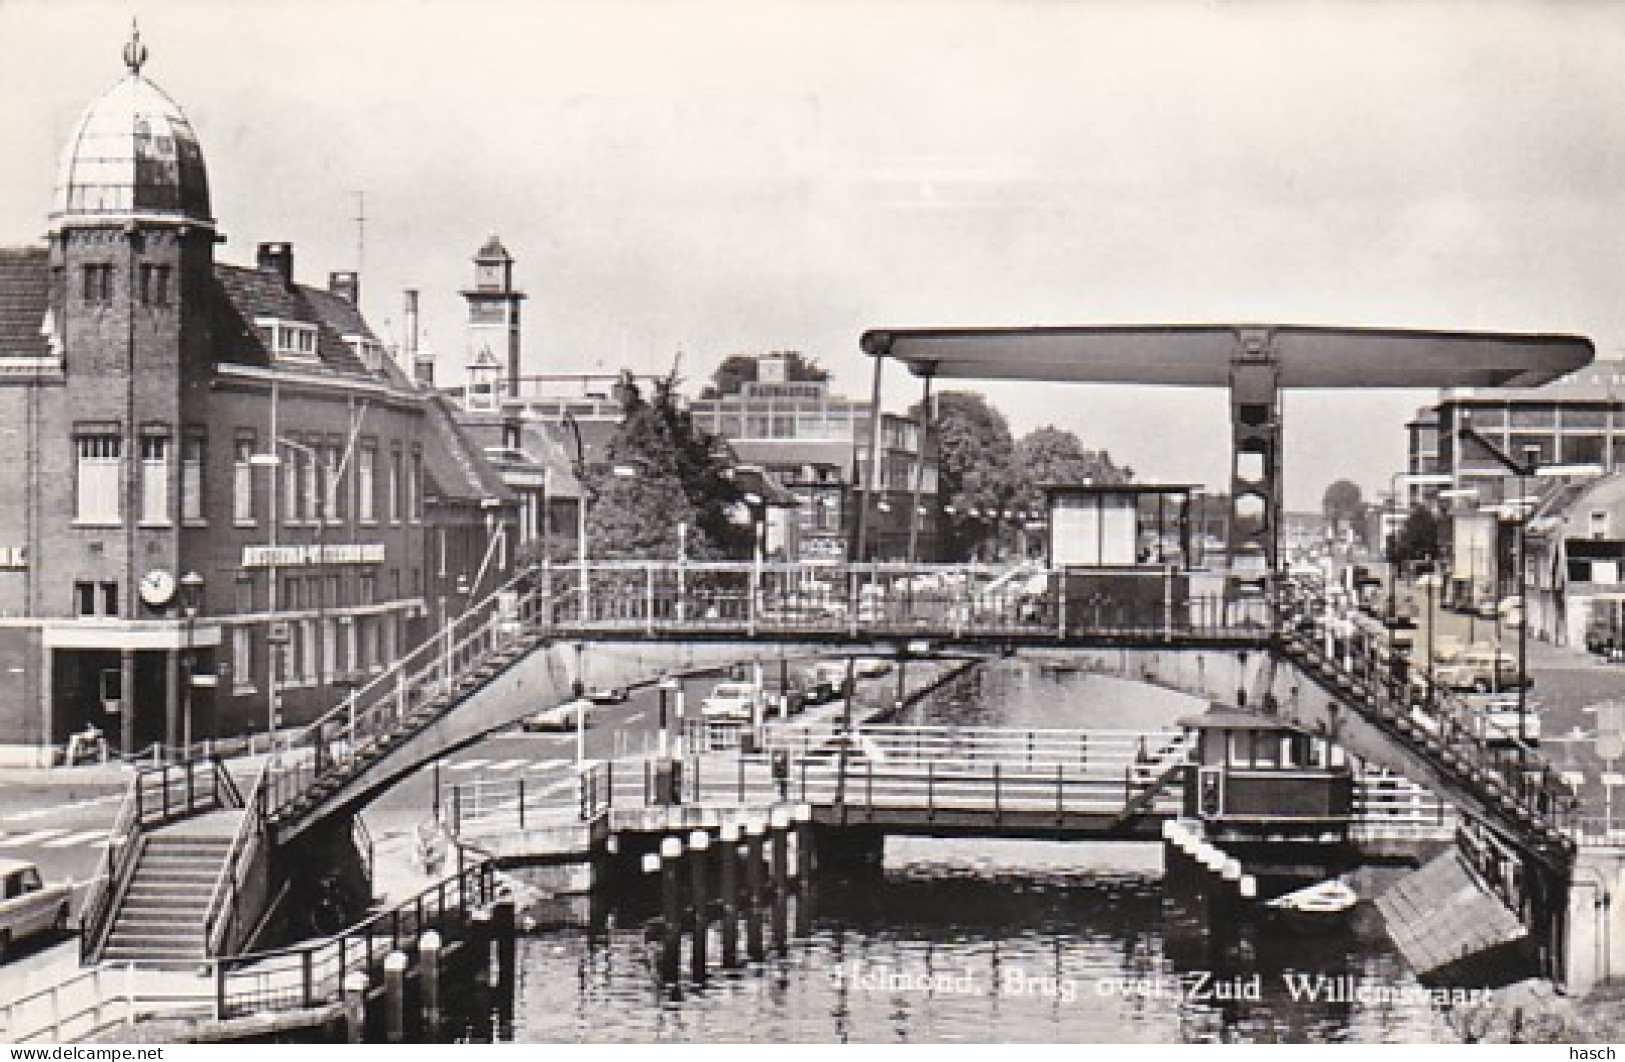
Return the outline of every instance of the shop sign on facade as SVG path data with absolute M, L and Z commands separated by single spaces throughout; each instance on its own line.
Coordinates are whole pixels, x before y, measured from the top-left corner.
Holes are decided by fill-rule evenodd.
M 272 546 L 244 546 L 242 566 L 248 568 L 349 564 L 382 564 L 385 560 L 385 546 L 381 543 L 339 544 Z

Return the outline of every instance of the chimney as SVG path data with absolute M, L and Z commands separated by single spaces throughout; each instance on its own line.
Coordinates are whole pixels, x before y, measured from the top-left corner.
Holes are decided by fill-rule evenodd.
M 408 288 L 404 293 L 405 304 L 404 315 L 404 362 L 409 368 L 415 382 L 424 387 L 433 388 L 434 367 L 432 356 L 426 356 L 420 345 L 418 301 L 418 290 Z
M 359 305 L 359 274 L 354 271 L 339 271 L 329 273 L 328 291 L 353 305 Z
M 291 287 L 293 283 L 293 249 L 291 243 L 275 242 L 258 244 L 257 265 L 260 270 L 274 273 L 280 276 L 284 285 Z

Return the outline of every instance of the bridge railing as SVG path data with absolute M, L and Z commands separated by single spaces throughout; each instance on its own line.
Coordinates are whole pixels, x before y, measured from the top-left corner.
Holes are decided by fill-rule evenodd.
M 135 963 L 106 963 L 77 971 L 48 986 L 0 1002 L 0 1040 L 10 1044 L 80 1042 L 120 1025 L 128 1026 L 143 1018 L 215 1018 L 214 1001 L 209 995 L 187 990 L 171 981 L 139 974 Z
M 374 915 L 337 935 L 288 948 L 215 959 L 216 1016 L 223 1020 L 248 1014 L 310 1008 L 338 998 L 347 973 L 365 971 L 376 984 L 378 968 L 391 951 L 413 949 L 423 929 L 463 926 L 468 911 L 496 900 L 494 865 L 486 859 L 437 882 L 397 906 Z
M 1493 744 L 1485 739 L 1482 728 L 1466 722 L 1471 712 L 1453 692 L 1440 690 L 1418 692 L 1401 657 L 1355 624 L 1343 631 L 1330 625 L 1331 608 L 1310 588 L 1290 582 L 1284 585 L 1280 606 L 1285 621 L 1279 639 L 1287 655 L 1339 685 L 1361 709 L 1365 718 L 1419 753 L 1464 788 L 1479 795 L 1497 815 L 1517 832 L 1536 834 L 1542 847 L 1573 848 L 1566 828 L 1577 807 L 1570 789 L 1540 752 L 1512 738 Z
M 537 828 L 590 819 L 606 810 L 640 808 L 674 803 L 691 806 L 738 806 L 788 800 L 816 803 L 968 811 L 1047 811 L 1058 808 L 1062 813 L 1116 814 L 1153 788 L 1160 790 L 1148 810 L 1167 815 L 1180 811 L 1180 780 L 1167 778 L 1169 764 L 1127 756 L 1088 764 L 940 758 L 891 762 L 853 753 L 843 760 L 839 751 L 827 748 L 791 759 L 767 751 L 737 755 L 695 755 L 677 761 L 674 783 L 672 762 L 649 759 L 598 764 L 578 777 L 546 784 L 522 779 L 460 783 L 452 787 L 441 802 L 448 828 L 455 834 Z
M 245 804 L 245 810 L 226 858 L 217 876 L 205 917 L 204 937 L 209 955 L 217 955 L 230 950 L 239 931 L 238 919 L 242 916 L 240 897 L 247 887 L 248 876 L 256 869 L 265 841 L 265 808 L 270 765 L 266 764 L 261 770 Z
M 1187 758 L 1192 740 L 1187 730 L 1107 730 L 1021 729 L 990 727 L 950 727 L 923 725 L 866 724 L 852 729 L 852 743 L 863 754 L 885 763 L 931 759 L 973 762 L 1000 762 L 1008 766 L 1101 766 L 1115 770 L 1130 762 L 1165 762 Z M 765 748 L 800 756 L 839 745 L 845 732 L 837 719 L 811 725 L 767 728 L 761 738 Z
M 91 885 L 80 914 L 80 960 L 90 962 L 98 955 L 112 922 L 117 903 L 141 850 L 142 835 L 148 830 L 208 811 L 243 806 L 243 798 L 228 770 L 218 759 L 207 758 L 139 770 L 130 783 L 110 831 L 98 873 Z
M 1113 568 L 1114 592 L 1085 593 L 1069 585 L 1066 571 L 1034 567 L 992 568 L 977 565 L 817 564 L 702 562 L 593 561 L 583 566 L 547 566 L 542 577 L 551 599 L 545 622 L 556 628 L 590 632 L 663 634 L 710 633 L 966 637 L 1003 635 L 1033 639 L 1062 639 L 1093 635 L 1173 642 L 1199 637 L 1264 637 L 1272 620 L 1266 602 L 1228 598 L 1221 592 L 1195 593 L 1169 568 Z
M 350 775 L 375 759 L 407 720 L 420 712 L 449 702 L 479 666 L 502 650 L 523 644 L 545 625 L 544 612 L 547 606 L 533 572 L 525 571 L 447 623 L 440 633 L 417 647 L 311 724 L 288 731 L 267 785 L 267 806 L 273 818 L 285 813 L 309 792 L 317 778 Z
M 1453 806 L 1424 786 L 1398 775 L 1369 773 L 1356 780 L 1353 799 L 1354 827 L 1357 835 L 1369 837 L 1440 837 L 1452 835 L 1458 823 L 1458 816 Z

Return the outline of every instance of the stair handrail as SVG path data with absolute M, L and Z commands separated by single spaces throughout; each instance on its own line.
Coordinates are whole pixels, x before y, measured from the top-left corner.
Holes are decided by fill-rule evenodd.
M 98 950 L 110 919 L 112 903 L 118 887 L 137 851 L 142 826 L 140 808 L 140 772 L 131 780 L 114 820 L 97 874 L 92 882 L 80 915 L 80 961 L 89 961 Z
M 235 925 L 244 876 L 253 868 L 253 858 L 263 840 L 265 827 L 265 795 L 271 765 L 268 760 L 262 767 L 247 801 L 238 805 L 243 808 L 243 813 L 213 887 L 204 922 L 204 937 L 207 956 L 217 956 L 229 943 L 229 934 Z
M 1540 797 L 1552 798 L 1548 779 L 1555 774 L 1546 758 L 1514 737 L 1513 755 L 1518 761 L 1517 775 L 1505 777 L 1506 762 L 1489 747 L 1480 735 L 1468 731 L 1452 731 L 1452 749 L 1465 753 L 1472 767 L 1499 780 L 1508 791 L 1506 795 L 1529 819 L 1534 829 L 1556 847 L 1559 863 L 1571 857 L 1574 845 L 1559 822 L 1552 821 L 1540 805 Z M 1385 730 L 1403 731 L 1409 723 L 1410 705 L 1396 702 L 1384 681 L 1373 681 L 1369 673 L 1363 676 L 1344 667 L 1341 661 L 1325 653 L 1317 642 L 1283 626 L 1278 627 L 1280 645 L 1288 655 L 1321 661 L 1330 669 L 1352 681 L 1351 700 L 1368 707 L 1375 720 L 1363 708 L 1360 713 Z M 1287 612 L 1295 603 L 1309 606 L 1304 618 L 1310 622 L 1317 636 L 1322 633 L 1317 617 L 1326 614 L 1326 602 L 1310 588 L 1288 582 L 1283 603 Z M 1464 773 L 1445 757 L 1428 752 L 1427 758 L 1446 775 Z M 1528 778 L 1531 773 L 1539 777 L 1532 800 Z M 1406 745 L 1425 744 L 1406 734 Z M 1493 794 L 1487 794 L 1485 801 L 1493 805 Z
M 402 696 L 410 703 L 412 694 L 428 687 L 451 683 L 507 642 L 524 636 L 542 625 L 542 592 L 533 569 L 524 569 L 447 623 L 442 632 L 428 639 L 397 660 L 315 720 L 286 734 L 284 748 L 307 747 L 317 750 L 319 770 L 350 770 L 371 740 L 398 722 Z M 307 786 L 297 785 L 285 796 L 276 785 L 268 794 L 267 811 L 273 817 L 295 801 Z M 450 663 L 493 631 L 489 644 L 454 675 Z M 518 626 L 511 633 L 502 630 L 510 624 Z M 511 611 L 501 607 L 511 601 Z M 505 601 L 504 595 L 518 595 Z
M 335 935 L 273 950 L 216 958 L 214 965 L 218 1015 L 223 1019 L 235 1016 L 233 985 L 247 984 L 247 993 L 257 995 L 251 1007 L 258 1012 L 310 1008 L 337 994 L 348 972 L 357 969 L 370 972 L 388 951 L 405 946 L 428 922 L 425 913 L 443 916 L 453 911 L 463 912 L 454 925 L 473 909 L 496 900 L 495 861 L 487 857 L 455 871 L 394 906 L 375 913 Z M 286 974 L 295 990 L 275 983 L 277 976 Z

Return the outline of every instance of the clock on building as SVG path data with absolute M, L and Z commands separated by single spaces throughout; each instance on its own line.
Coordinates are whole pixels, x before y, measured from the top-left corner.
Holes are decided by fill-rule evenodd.
M 138 588 L 139 596 L 149 607 L 160 608 L 170 603 L 176 592 L 176 583 L 172 573 L 160 568 L 151 570 L 141 578 Z

